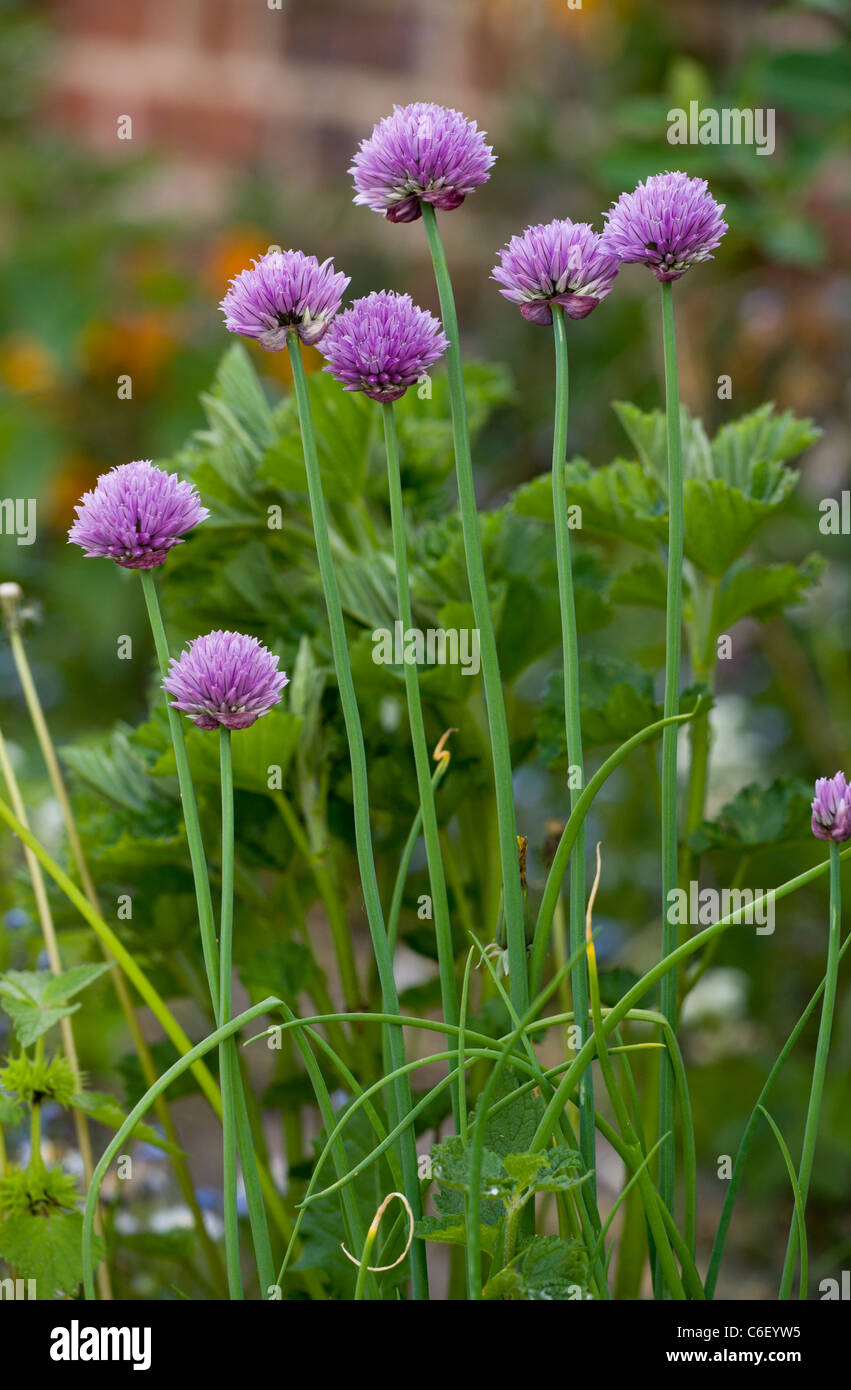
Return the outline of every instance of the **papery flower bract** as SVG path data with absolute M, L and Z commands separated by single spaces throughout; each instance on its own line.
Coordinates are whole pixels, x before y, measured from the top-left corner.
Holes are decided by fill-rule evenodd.
M 588 224 L 565 219 L 528 227 L 522 235 L 516 236 L 498 253 L 501 262 L 491 273 L 500 286 L 500 293 L 518 306 L 526 319 L 537 324 L 548 325 L 552 323 L 552 303 L 559 304 L 572 319 L 585 318 L 610 291 L 620 265 L 618 257 L 601 246 L 601 236 Z
M 235 730 L 248 728 L 280 701 L 281 691 L 289 683 L 286 674 L 278 669 L 278 658 L 254 637 L 228 631 L 215 631 L 193 640 L 179 658 L 172 658 L 162 687 L 173 697 L 172 706 L 188 715 L 199 728 L 209 730 L 219 727 Z
M 349 391 L 361 391 L 376 401 L 387 402 L 400 398 L 446 350 L 448 343 L 439 320 L 413 303 L 409 295 L 379 291 L 357 300 L 335 319 L 322 343 L 321 350 L 327 361 L 325 369 Z
M 721 215 L 724 210 L 712 197 L 705 180 L 677 171 L 652 176 L 638 185 L 634 192 L 622 194 L 605 215 L 606 225 L 602 235 L 603 247 L 624 262 L 646 264 L 660 282 L 677 280 L 693 264 L 709 259 L 728 228 Z
M 819 778 L 815 784 L 815 797 L 812 802 L 812 817 L 811 826 L 813 834 L 819 839 L 843 842 L 851 838 L 851 794 L 844 774 L 840 771 L 831 778 Z
M 77 518 L 68 532 L 69 541 L 83 548 L 87 556 L 109 558 L 126 568 L 151 569 L 164 563 L 168 554 L 194 526 L 209 516 L 194 485 L 144 460 L 119 465 L 99 477 L 93 490 L 85 493 L 75 508 Z
M 229 331 L 257 340 L 264 349 L 273 352 L 285 349 L 288 332 L 294 329 L 305 344 L 314 345 L 320 340 L 338 309 L 350 278 L 336 271 L 330 258 L 320 264 L 315 256 L 298 251 L 269 251 L 230 282 L 230 287 L 220 305 Z
M 444 212 L 458 207 L 467 195 L 486 182 L 495 158 L 481 131 L 459 111 L 432 103 L 417 102 L 406 106 L 394 106 L 393 113 L 376 124 L 370 137 L 362 140 L 349 171 L 354 180 L 355 202 L 383 214 L 392 222 L 409 222 L 421 217 L 421 200 Z

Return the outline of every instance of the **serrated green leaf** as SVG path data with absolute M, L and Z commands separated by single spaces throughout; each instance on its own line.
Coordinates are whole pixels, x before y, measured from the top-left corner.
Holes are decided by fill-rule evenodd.
M 725 630 L 744 617 L 753 616 L 763 620 L 776 615 L 801 600 L 818 581 L 824 569 L 825 561 L 823 556 L 813 552 L 800 565 L 786 564 L 747 567 L 736 571 L 724 585 L 719 595 L 716 617 L 718 631 Z
M 113 963 L 108 961 L 73 967 L 49 978 L 43 990 L 42 1001 L 45 1005 L 62 1004 L 86 988 L 112 967 Z
M 724 806 L 715 821 L 702 823 L 689 838 L 690 848 L 699 853 L 714 849 L 744 852 L 767 846 L 810 840 L 810 803 L 812 795 L 810 785 L 797 778 L 779 778 L 766 787 L 750 783 Z
M 65 1006 L 47 1007 L 19 1001 L 7 998 L 4 1007 L 12 1021 L 21 1047 L 28 1047 L 63 1019 L 79 1009 L 79 1004 Z
M 48 1301 L 58 1297 L 74 1295 L 82 1279 L 82 1260 L 81 1249 L 83 1222 L 82 1214 L 77 1212 L 56 1212 L 47 1217 L 27 1214 L 13 1216 L 0 1223 L 0 1255 L 26 1279 L 35 1279 L 37 1299 Z M 94 1257 L 96 1264 L 103 1256 L 103 1242 L 96 1236 L 94 1246 Z
M 781 475 L 766 491 L 769 495 L 765 498 L 746 495 L 738 488 L 720 479 L 692 479 L 685 482 L 683 492 L 685 526 L 684 553 L 703 573 L 720 578 L 747 549 L 762 524 L 796 485 L 798 474 L 781 467 Z
M 582 1300 L 587 1292 L 587 1257 L 584 1248 L 576 1241 L 553 1236 L 536 1236 L 530 1241 L 517 1262 L 497 1274 L 489 1280 L 483 1291 L 483 1297 L 488 1300 L 558 1301 Z

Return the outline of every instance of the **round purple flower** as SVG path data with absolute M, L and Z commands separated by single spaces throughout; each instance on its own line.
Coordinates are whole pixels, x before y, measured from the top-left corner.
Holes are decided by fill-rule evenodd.
M 172 658 L 162 687 L 173 697 L 172 706 L 187 714 L 200 729 L 209 730 L 222 727 L 233 730 L 248 728 L 280 701 L 281 691 L 289 683 L 286 674 L 278 669 L 278 658 L 253 637 L 228 631 L 215 631 L 195 639 L 177 659 Z
M 843 773 L 839 770 L 833 778 L 820 778 L 815 783 L 815 797 L 812 803 L 812 817 L 811 826 L 813 834 L 819 839 L 843 842 L 851 838 L 851 791 Z
M 467 120 L 460 112 L 432 103 L 417 102 L 404 107 L 394 106 L 393 114 L 376 123 L 371 136 L 361 142 L 349 171 L 354 180 L 355 202 L 385 215 L 390 222 L 409 222 L 421 217 L 421 200 L 444 212 L 458 207 L 467 195 L 486 182 L 496 159 L 474 121 Z
M 68 532 L 69 542 L 82 546 L 87 556 L 109 558 L 128 569 L 151 569 L 164 563 L 169 551 L 182 542 L 182 537 L 211 513 L 202 505 L 195 487 L 147 461 L 135 461 L 117 466 L 99 477 L 94 490 L 85 493 L 75 508 L 77 518 Z
M 677 280 L 693 264 L 712 258 L 711 254 L 728 228 L 721 215 L 725 206 L 717 204 L 708 189 L 706 181 L 678 171 L 653 176 L 638 185 L 633 193 L 622 194 L 606 215 L 607 224 L 602 235 L 603 247 L 622 261 L 648 265 L 660 282 Z
M 299 251 L 275 251 L 267 253 L 231 281 L 229 290 L 220 304 L 228 330 L 257 340 L 266 351 L 275 352 L 286 348 L 288 332 L 294 329 L 305 344 L 314 345 L 320 340 L 340 306 L 343 293 L 350 280 L 341 272 L 336 272 L 330 258 L 320 264 L 316 257 Z
M 380 290 L 356 301 L 335 319 L 323 341 L 321 350 L 328 360 L 325 369 L 349 391 L 361 391 L 376 401 L 389 402 L 400 398 L 446 350 L 448 343 L 439 320 L 413 303 L 409 295 Z
M 610 291 L 620 265 L 617 256 L 602 247 L 600 235 L 587 223 L 576 223 L 566 219 L 528 227 L 522 236 L 515 236 L 498 254 L 502 263 L 493 269 L 492 276 L 501 286 L 500 293 L 518 306 L 525 319 L 537 324 L 548 325 L 552 323 L 552 303 L 560 305 L 571 318 L 580 319 L 588 315 Z

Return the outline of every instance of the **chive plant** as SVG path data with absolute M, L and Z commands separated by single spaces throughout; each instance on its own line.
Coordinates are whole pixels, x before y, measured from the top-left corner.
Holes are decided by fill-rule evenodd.
M 123 973 L 122 1005 L 135 1038 L 134 997 L 147 1005 L 179 1056 L 159 1077 L 140 1046 L 145 1088 L 92 1170 L 81 1221 L 80 1275 L 88 1299 L 110 1288 L 95 1228 L 103 1184 L 113 1162 L 152 1107 L 168 1126 L 167 1091 L 191 1074 L 222 1125 L 224 1264 L 229 1296 L 379 1299 L 430 1296 L 429 1243 L 449 1248 L 451 1296 L 482 1300 L 612 1298 L 613 1222 L 622 1208 L 639 1216 L 637 1236 L 621 1241 L 616 1287 L 639 1289 L 647 1272 L 656 1298 L 711 1300 L 756 1127 L 767 1122 L 782 1151 L 795 1203 L 778 1293 L 807 1295 L 807 1217 L 842 956 L 840 863 L 851 853 L 851 794 L 842 772 L 817 782 L 810 827 L 829 857 L 692 933 L 679 932 L 670 904 L 680 885 L 677 735 L 691 725 L 693 762 L 683 861 L 692 873 L 709 766 L 707 692 L 681 698 L 683 632 L 699 673 L 711 679 L 710 638 L 723 620 L 726 572 L 689 537 L 687 502 L 694 428 L 679 401 L 672 283 L 712 256 L 728 228 L 705 182 L 677 172 L 652 177 L 612 205 L 601 232 L 566 219 L 528 228 L 503 247 L 492 278 L 529 325 L 552 328 L 554 353 L 552 463 L 539 518 L 551 524 L 559 629 L 559 722 L 568 768 L 563 824 L 535 913 L 525 877 L 526 839 L 518 838 L 510 727 L 474 482 L 473 452 L 454 292 L 439 223 L 486 183 L 496 159 L 482 132 L 457 111 L 417 102 L 381 120 L 353 158 L 355 200 L 397 224 L 423 222 L 442 319 L 400 294 L 378 290 L 342 308 L 348 277 L 300 250 L 271 250 L 233 280 L 222 303 L 227 328 L 272 352 L 288 351 L 312 531 L 290 524 L 311 546 L 336 689 L 327 689 L 309 641 L 300 640 L 291 689 L 276 654 L 255 635 L 216 628 L 173 657 L 154 576 L 210 514 L 196 486 L 145 460 L 117 466 L 82 498 L 69 537 L 87 553 L 139 571 L 163 691 L 194 890 L 210 1030 L 193 1044 L 119 935 L 105 921 L 17 629 L 11 630 L 15 663 L 64 818 L 80 887 L 32 832 L 3 741 L 0 760 L 11 804 L 0 797 L 0 819 L 24 843 L 36 884 L 48 876 Z M 393 828 L 402 850 L 389 885 L 380 880 L 364 704 L 350 625 L 351 565 L 322 463 L 325 438 L 313 410 L 328 379 L 310 379 L 303 348 L 319 348 L 334 389 L 354 393 L 369 414 L 367 468 L 380 453 L 389 603 L 404 633 L 429 609 L 406 484 L 406 437 L 398 428 L 407 393 L 445 363 L 465 579 L 481 644 L 482 723 L 496 822 L 495 880 L 482 902 L 502 901 L 498 922 L 470 908 L 443 806 L 451 735 L 463 746 L 469 732 L 432 726 L 416 661 L 400 661 L 417 808 Z M 623 265 L 645 264 L 661 284 L 665 414 L 646 421 L 626 416 L 653 468 L 658 506 L 635 505 L 654 545 L 665 541 L 665 699 L 590 774 L 570 502 L 601 505 L 586 471 L 569 460 L 569 354 L 579 323 L 609 296 Z M 830 899 L 825 974 L 777 1058 L 747 1119 L 705 1273 L 697 1240 L 697 1144 L 678 1016 L 680 981 L 691 987 L 728 930 L 827 875 Z M 281 888 L 286 911 L 298 914 L 297 872 L 309 875 L 327 912 L 343 1006 L 337 1008 L 306 922 L 302 931 L 307 984 L 281 970 L 249 1007 L 235 1014 L 232 975 L 246 918 L 234 889 L 241 869 L 239 771 L 260 746 L 255 725 L 315 739 L 322 699 L 344 723 L 356 860 L 369 934 L 371 986 L 362 985 L 338 868 L 328 857 L 327 786 L 310 766 L 305 741 L 296 753 L 296 798 L 274 791 L 297 857 Z M 660 956 L 612 1002 L 605 992 L 592 913 L 606 860 L 598 844 L 595 880 L 586 894 L 586 825 L 609 778 L 637 752 L 661 738 L 662 931 Z M 283 1193 L 271 1173 L 239 1050 L 263 1039 L 285 1051 L 289 1076 L 309 1086 L 321 1124 L 309 1172 L 290 1173 Z M 419 838 L 424 840 L 440 1016 L 401 1001 L 395 970 L 401 911 Z M 777 1079 L 820 1003 L 820 1024 L 799 1162 L 768 1108 Z M 682 601 L 684 555 L 711 574 L 709 615 L 697 634 Z M 209 733 L 218 734 L 216 837 L 204 826 L 196 786 Z M 624 1164 L 622 1189 L 607 1207 L 595 1181 L 601 1138 Z M 0 1217 L 33 1198 L 28 1178 L 9 1173 L 0 1141 Z M 250 412 L 269 409 L 245 378 L 238 404 L 220 411 L 244 446 Z M 39 1011 L 45 985 L 0 974 L 0 998 Z M 791 426 L 759 414 L 755 425 L 775 429 L 771 468 L 806 442 Z M 658 1122 L 649 1130 L 643 1089 L 658 1053 Z M 569 875 L 567 944 L 547 963 Z M 253 1261 L 245 1260 L 236 1185 L 242 1171 Z M 368 536 L 375 565 L 380 545 L 372 517 L 354 512 L 345 521 Z M 298 1115 L 286 1113 L 287 1154 L 304 1160 Z M 19 1077 L 46 1065 L 43 1040 L 30 1058 L 23 1030 Z M 785 481 L 763 469 L 759 500 L 784 497 Z M 560 1061 L 537 1047 L 552 1033 L 570 1040 Z M 174 1167 L 196 1219 L 200 1213 L 182 1157 Z M 335 1232 L 321 1259 L 313 1254 L 322 1230 Z M 218 1052 L 220 1090 L 204 1060 Z M 718 462 L 714 482 L 733 488 L 729 472 Z M 264 414 L 266 449 L 274 438 L 272 413 Z M 451 774 L 456 815 L 465 795 Z M 0 1256 L 11 1229 L 0 1221 Z

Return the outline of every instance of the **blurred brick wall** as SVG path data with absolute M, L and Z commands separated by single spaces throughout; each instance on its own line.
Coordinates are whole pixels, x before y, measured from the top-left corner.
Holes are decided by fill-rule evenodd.
M 336 178 L 346 168 L 357 141 L 396 100 L 435 99 L 475 113 L 486 126 L 499 106 L 499 91 L 508 72 L 542 40 L 541 26 L 570 13 L 562 0 L 357 0 L 280 0 L 281 8 L 269 8 L 278 0 L 58 0 L 48 9 L 55 19 L 56 41 L 47 118 L 95 148 L 115 151 L 118 116 L 131 115 L 135 145 L 162 147 L 186 161 L 196 194 L 215 199 L 217 174 L 244 164 L 297 173 L 300 179 Z

